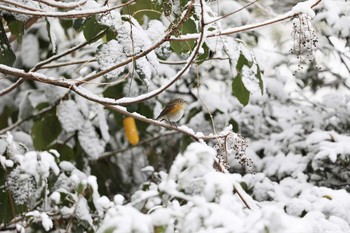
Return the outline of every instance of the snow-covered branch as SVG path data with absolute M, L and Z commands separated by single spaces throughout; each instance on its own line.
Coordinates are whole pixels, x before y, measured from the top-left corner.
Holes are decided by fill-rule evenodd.
M 227 28 L 223 30 L 219 31 L 219 30 L 212 31 L 207 33 L 206 37 L 210 38 L 211 37 L 215 37 L 223 35 L 229 35 L 237 33 L 251 30 L 255 29 L 276 23 L 292 18 L 299 14 L 299 13 L 308 12 L 312 11 L 312 8 L 319 4 L 322 0 L 312 0 L 300 3 L 299 4 L 295 5 L 300 7 L 294 8 L 290 11 L 284 14 L 275 17 L 271 19 L 266 20 L 262 22 L 257 23 L 249 24 L 242 26 L 231 28 Z M 200 36 L 199 32 L 194 34 L 190 34 L 177 36 L 172 36 L 168 39 L 171 41 L 182 41 L 198 39 Z M 207 22 L 210 23 L 217 21 L 215 18 L 214 20 Z
M 73 9 L 84 5 L 87 1 L 88 0 L 83 0 L 76 2 L 62 2 L 50 0 L 34 0 L 36 1 L 44 4 L 49 6 L 64 9 Z
M 126 3 L 111 7 L 103 7 L 95 9 L 90 10 L 86 10 L 76 11 L 75 10 L 66 12 L 47 12 L 49 11 L 44 12 L 29 10 L 22 10 L 17 8 L 9 7 L 4 5 L 0 5 L 0 9 L 3 10 L 16 13 L 21 14 L 32 16 L 42 17 L 46 17 L 67 18 L 77 18 L 86 17 L 98 14 L 109 12 L 123 7 L 131 4 L 135 2 L 137 0 L 131 0 L 127 2 Z

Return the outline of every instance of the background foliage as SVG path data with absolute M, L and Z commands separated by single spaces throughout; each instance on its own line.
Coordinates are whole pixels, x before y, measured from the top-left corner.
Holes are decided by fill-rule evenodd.
M 350 98 L 349 94 L 350 50 L 349 1 L 308 1 L 297 5 L 298 1 L 257 1 L 251 4 L 245 1 L 222 0 L 212 1 L 92 1 L 7 0 L 0 3 L 1 14 L 0 29 L 0 178 L 0 230 L 34 231 L 131 232 L 350 232 L 349 164 L 350 160 Z M 179 96 L 189 102 L 184 118 L 175 126 L 153 120 L 168 101 Z

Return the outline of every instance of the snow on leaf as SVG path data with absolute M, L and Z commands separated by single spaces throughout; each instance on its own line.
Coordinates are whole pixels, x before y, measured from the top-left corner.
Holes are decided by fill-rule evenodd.
M 40 61 L 39 52 L 39 41 L 37 36 L 33 34 L 26 34 L 28 35 L 24 36 L 22 43 L 22 47 L 20 55 L 24 66 L 29 67 L 33 67 Z
M 101 69 L 106 69 L 127 59 L 127 57 L 125 53 L 124 52 L 123 46 L 120 42 L 115 40 L 111 40 L 111 41 L 101 45 L 97 48 L 96 55 L 97 62 L 99 63 Z M 125 70 L 126 66 L 122 66 L 112 71 L 105 75 L 105 77 L 109 79 L 116 78 Z
M 56 176 L 58 175 L 60 170 L 55 161 L 55 157 L 50 153 L 46 152 L 40 152 L 38 157 L 39 161 L 38 166 L 38 172 L 41 176 L 43 178 L 47 178 L 50 174 L 49 172 L 51 169 Z
M 124 22 L 118 29 L 118 33 L 117 40 L 122 44 L 124 53 L 128 55 L 135 54 L 139 53 L 149 48 L 152 44 L 152 42 L 148 36 L 146 32 L 139 24 L 135 19 L 131 18 L 132 24 Z M 152 51 L 145 56 L 137 60 L 136 61 L 136 70 L 143 80 L 144 79 L 148 84 L 150 78 L 152 74 L 152 70 L 159 65 L 158 60 L 154 51 Z
M 244 85 L 250 93 L 254 93 L 259 91 L 260 89 L 259 81 L 256 76 L 256 74 L 253 69 L 246 66 L 243 66 L 242 71 L 242 81 Z
M 88 205 L 88 203 L 85 197 L 81 196 L 80 196 L 78 201 L 76 204 L 76 209 L 75 213 L 78 219 L 83 220 L 89 223 L 90 226 L 93 226 L 93 221 L 92 217 L 90 213 L 90 209 Z
M 97 233 L 103 233 L 109 231 L 117 233 L 127 232 L 142 233 L 149 233 L 154 232 L 151 222 L 151 216 L 143 214 L 136 209 L 130 206 L 118 206 L 109 209 L 101 225 L 97 231 Z
M 75 168 L 75 167 L 71 162 L 67 161 L 62 161 L 61 163 L 60 161 L 59 167 L 64 171 L 70 172 L 74 170 Z
M 58 105 L 57 110 L 57 115 L 58 119 L 60 122 L 63 129 L 67 132 L 73 132 L 81 129 L 82 126 L 84 122 L 84 118 L 79 109 L 76 103 L 72 100 L 66 100 L 68 101 L 64 101 Z
M 100 154 L 104 151 L 104 148 L 106 143 L 102 140 L 100 140 L 98 135 L 90 121 L 85 121 L 81 129 L 78 134 L 78 138 L 81 145 L 83 149 L 88 156 L 90 160 L 92 160 L 97 159 Z
M 98 114 L 98 121 L 99 129 L 100 129 L 103 140 L 107 142 L 110 140 L 109 129 L 108 123 L 107 122 L 106 115 L 104 111 L 104 108 L 100 105 L 98 105 L 98 110 L 97 108 Z
M 223 39 L 224 47 L 225 52 L 229 58 L 230 65 L 232 73 L 234 77 L 237 75 L 237 71 L 236 69 L 238 60 L 240 56 L 240 47 L 238 43 L 233 39 L 231 37 L 227 37 Z
M 40 214 L 42 225 L 46 231 L 48 231 L 53 228 L 53 223 L 52 221 L 47 214 L 43 212 L 43 213 Z
M 96 16 L 97 21 L 101 24 L 104 25 L 108 26 L 114 29 L 115 31 L 122 23 L 121 16 L 119 12 L 117 11 L 112 11 L 107 14 L 100 14 Z

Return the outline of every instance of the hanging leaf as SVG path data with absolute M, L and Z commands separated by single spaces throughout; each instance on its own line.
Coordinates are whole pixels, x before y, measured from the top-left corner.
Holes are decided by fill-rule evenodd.
M 234 78 L 232 82 L 232 94 L 245 106 L 248 104 L 251 92 L 255 92 L 258 89 L 260 89 L 262 95 L 264 90 L 263 87 L 263 82 L 262 73 L 258 65 L 254 59 L 248 59 L 241 50 L 239 57 L 237 61 L 236 70 L 237 74 Z
M 196 60 L 196 62 L 198 65 L 203 63 L 209 56 L 209 53 L 210 51 L 206 43 L 203 43 L 202 47 L 203 51 L 198 57 Z
M 242 76 L 240 72 L 234 79 L 232 82 L 232 91 L 233 95 L 237 97 L 241 104 L 245 106 L 248 104 L 250 96 L 250 92 L 247 90 L 242 81 Z
M 86 40 L 88 41 L 92 39 L 98 34 L 102 31 L 106 29 L 108 27 L 103 25 L 102 25 L 98 23 L 95 16 L 91 17 L 85 21 L 83 28 L 83 33 Z
M 52 113 L 48 114 L 43 118 L 34 122 L 31 132 L 35 149 L 40 150 L 44 150 L 48 149 L 48 147 L 53 141 L 57 139 L 57 138 L 61 132 L 62 129 L 59 121 L 57 117 L 54 112 L 50 112 Z
M 139 140 L 139 135 L 135 121 L 135 119 L 131 117 L 126 117 L 123 121 L 124 128 L 126 137 L 130 144 L 134 145 L 138 144 Z
M 4 64 L 10 66 L 12 66 L 16 59 L 16 57 L 14 53 L 11 48 L 11 46 L 6 35 L 5 28 L 4 30 L 3 24 L 1 19 L 0 22 L 0 64 Z

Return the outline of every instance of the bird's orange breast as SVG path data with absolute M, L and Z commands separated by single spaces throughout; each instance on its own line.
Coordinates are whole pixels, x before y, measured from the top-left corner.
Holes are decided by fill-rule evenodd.
M 171 114 L 177 113 L 179 111 L 183 109 L 183 104 L 176 104 L 173 106 L 172 107 L 169 112 Z

